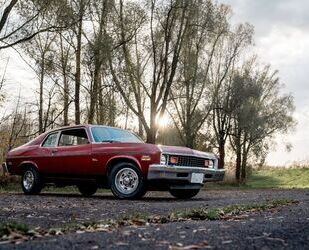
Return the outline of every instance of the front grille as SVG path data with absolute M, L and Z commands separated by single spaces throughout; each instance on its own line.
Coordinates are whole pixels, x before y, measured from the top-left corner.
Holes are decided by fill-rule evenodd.
M 201 168 L 205 167 L 205 160 L 209 160 L 208 159 L 194 156 L 176 155 L 168 155 L 168 165 L 177 166 L 197 167 L 201 167 Z M 171 163 L 171 157 L 176 157 L 178 158 L 178 162 L 176 164 Z

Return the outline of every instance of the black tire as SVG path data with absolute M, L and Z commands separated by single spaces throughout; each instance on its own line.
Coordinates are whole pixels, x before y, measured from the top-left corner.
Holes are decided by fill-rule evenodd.
M 169 191 L 171 195 L 175 197 L 175 198 L 182 199 L 189 199 L 195 196 L 199 193 L 200 189 L 170 189 Z
M 139 168 L 134 165 L 134 164 L 126 162 L 122 162 L 112 167 L 108 177 L 111 190 L 115 197 L 122 199 L 138 199 L 144 196 L 147 190 L 145 181 Z M 129 183 L 120 184 L 119 178 L 122 176 L 129 176 L 128 178 L 132 178 L 132 180 L 129 180 Z M 121 187 L 125 187 L 127 184 L 127 189 Z M 131 175 L 127 174 L 126 173 L 131 173 Z M 132 189 L 130 192 L 130 188 Z
M 43 184 L 43 179 L 39 172 L 33 167 L 26 167 L 23 171 L 23 172 L 21 180 L 21 184 L 24 194 L 29 195 L 35 195 L 40 193 L 43 187 L 44 183 Z
M 78 185 L 77 186 L 79 191 L 82 195 L 87 197 L 90 196 L 91 196 L 96 193 L 96 192 L 98 188 L 97 184 L 95 183 L 82 183 Z

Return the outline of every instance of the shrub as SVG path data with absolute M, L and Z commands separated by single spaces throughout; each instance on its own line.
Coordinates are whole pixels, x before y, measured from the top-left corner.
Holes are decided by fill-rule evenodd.
M 0 175 L 0 187 L 4 187 L 12 183 L 18 183 L 19 181 L 19 177 L 15 176 L 11 176 L 11 175 L 5 173 L 5 174 Z

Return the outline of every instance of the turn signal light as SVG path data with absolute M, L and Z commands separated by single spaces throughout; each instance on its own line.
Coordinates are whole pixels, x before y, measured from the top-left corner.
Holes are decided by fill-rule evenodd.
M 173 164 L 177 164 L 178 162 L 178 157 L 176 157 L 172 156 L 171 158 L 170 156 L 170 163 Z
M 141 157 L 141 161 L 150 161 L 151 159 L 152 158 L 148 155 L 144 155 Z
M 212 160 L 205 160 L 204 165 L 206 167 L 213 168 L 214 166 L 214 164 Z

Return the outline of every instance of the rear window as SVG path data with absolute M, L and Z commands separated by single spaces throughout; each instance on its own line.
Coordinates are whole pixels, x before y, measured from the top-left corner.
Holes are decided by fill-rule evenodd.
M 73 130 L 68 130 L 62 131 L 60 137 L 59 142 L 59 146 L 71 146 L 88 144 L 89 142 L 87 134 L 85 130 L 86 129 L 71 129 Z

